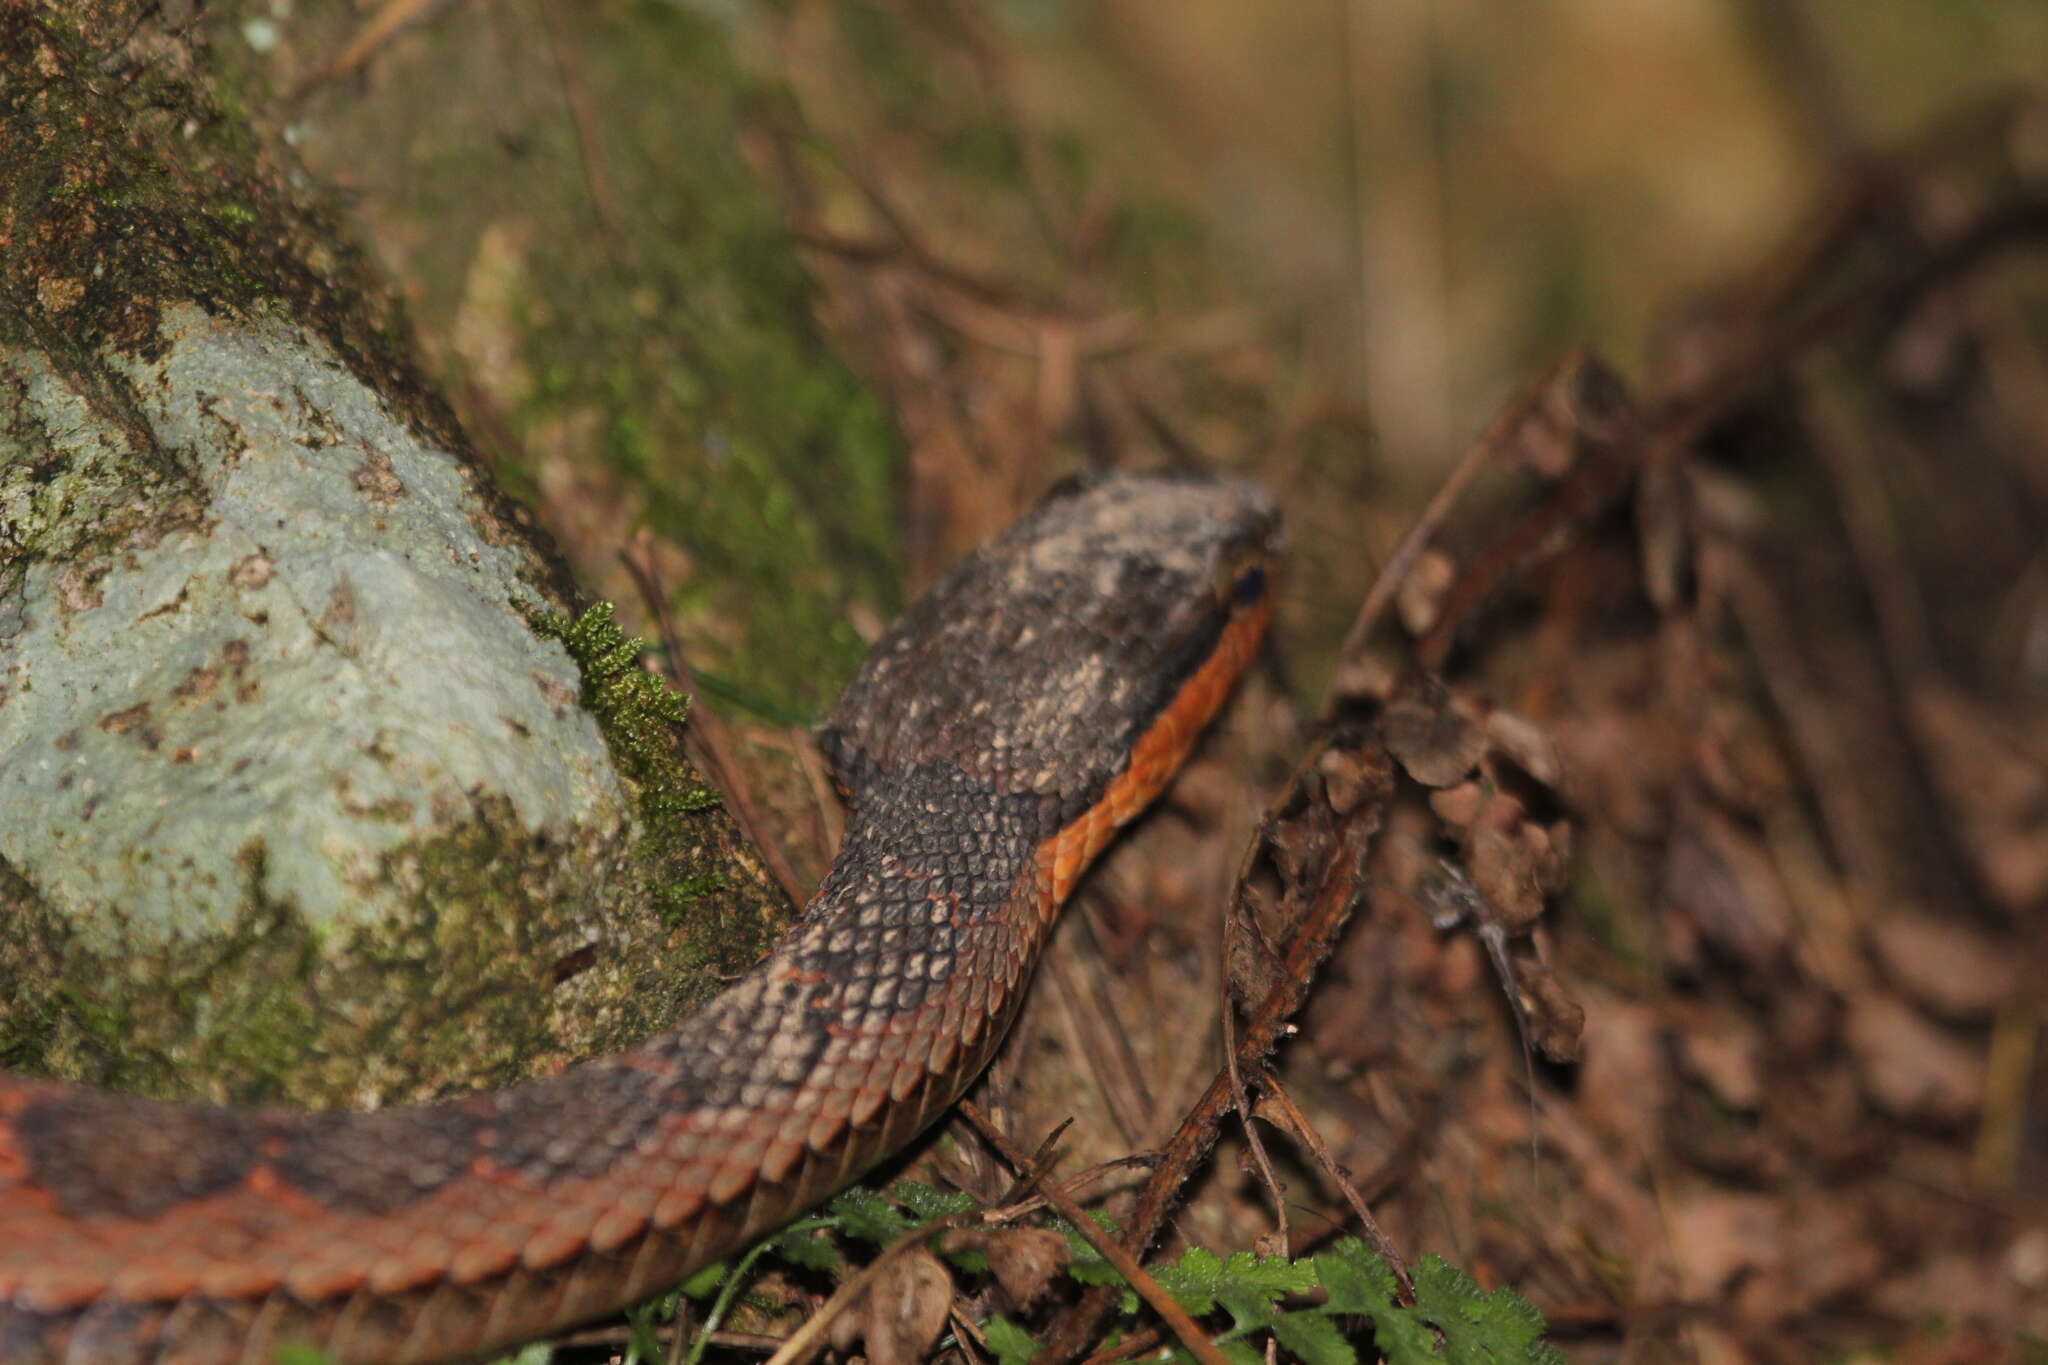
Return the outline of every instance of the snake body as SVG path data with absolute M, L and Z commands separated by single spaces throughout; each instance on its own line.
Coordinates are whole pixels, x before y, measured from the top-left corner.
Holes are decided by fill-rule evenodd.
M 1089 861 L 1165 784 L 1254 652 L 1268 615 L 1264 567 L 1273 520 L 1263 496 L 1245 486 L 1162 475 L 1086 480 L 1057 493 L 934 587 L 876 645 L 823 730 L 823 745 L 849 801 L 844 845 L 802 918 L 768 956 L 694 1017 L 632 1049 L 527 1085 L 439 1104 L 367 1113 L 308 1113 L 180 1105 L 0 1073 L 0 1365 L 155 1365 L 270 1361 L 279 1345 L 306 1343 L 340 1363 L 457 1359 L 563 1328 L 658 1291 L 820 1200 L 905 1144 L 968 1086 L 1003 1038 L 1056 911 Z

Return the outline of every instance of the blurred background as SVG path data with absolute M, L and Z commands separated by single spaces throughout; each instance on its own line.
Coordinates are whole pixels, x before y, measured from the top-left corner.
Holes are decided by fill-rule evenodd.
M 1433 478 L 1512 388 L 1567 347 L 1586 343 L 1632 368 L 1674 309 L 1751 268 L 1864 159 L 1961 102 L 2039 77 L 2048 54 L 2048 11 L 2020 0 L 1948 5 L 1931 0 L 1539 0 L 1509 3 L 1356 0 L 1270 5 L 1120 1 L 1103 4 L 993 6 L 1015 37 L 1033 105 L 1084 131 L 1118 178 L 1191 205 L 1257 285 L 1247 292 L 1299 327 L 1317 380 L 1368 405 L 1387 460 Z

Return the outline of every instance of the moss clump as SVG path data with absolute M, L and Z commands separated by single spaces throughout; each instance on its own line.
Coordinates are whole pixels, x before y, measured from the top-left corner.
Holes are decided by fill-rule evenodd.
M 684 937 L 673 946 L 683 967 L 701 966 L 729 975 L 765 949 L 776 926 L 763 917 L 746 926 L 735 926 L 719 915 L 706 922 L 706 900 L 733 887 L 727 870 L 712 853 L 713 844 L 692 816 L 721 806 L 717 793 L 688 778 L 675 753 L 676 733 L 687 717 L 688 700 L 638 663 L 647 646 L 619 629 L 613 603 L 601 600 L 572 621 L 547 612 L 529 616 L 536 634 L 561 642 L 580 671 L 583 707 L 595 718 L 616 766 L 632 785 L 643 832 L 635 856 L 647 900 L 662 923 Z
M 600 600 L 571 621 L 553 613 L 534 612 L 528 616 L 535 633 L 563 644 L 580 671 L 582 705 L 597 721 L 616 766 L 635 784 L 639 813 L 652 829 L 673 823 L 672 816 L 712 809 L 720 804 L 719 796 L 708 788 L 683 781 L 673 753 L 674 733 L 687 720 L 688 697 L 673 691 L 638 663 L 647 646 L 642 640 L 626 635 L 616 623 L 614 603 Z
M 661 888 L 656 893 L 656 906 L 665 923 L 676 925 L 685 924 L 704 897 L 726 889 L 728 884 L 723 874 L 712 872 L 699 874 Z

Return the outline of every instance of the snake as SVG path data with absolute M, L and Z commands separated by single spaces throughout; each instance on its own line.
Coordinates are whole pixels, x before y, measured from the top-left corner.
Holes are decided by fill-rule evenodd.
M 1082 475 L 932 585 L 874 644 L 817 737 L 846 803 L 845 836 L 815 895 L 774 948 L 695 1014 L 630 1048 L 521 1085 L 435 1103 L 365 1112 L 240 1108 L 165 1101 L 0 1072 L 0 1365 L 255 1365 L 302 1345 L 341 1365 L 458 1360 L 558 1332 L 663 1291 L 816 1205 L 902 1149 L 965 1092 L 1005 1038 L 1059 909 L 1092 859 L 1164 788 L 1256 654 L 1271 614 L 1269 578 L 1277 524 L 1269 499 L 1252 485 L 1199 474 Z

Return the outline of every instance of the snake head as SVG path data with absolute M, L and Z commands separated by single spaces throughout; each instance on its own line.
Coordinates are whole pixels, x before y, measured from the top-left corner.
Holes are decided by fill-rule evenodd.
M 1248 483 L 1182 474 L 1110 474 L 1070 479 L 1006 532 L 941 578 L 877 643 L 821 734 L 824 748 L 848 786 L 858 792 L 857 772 L 937 764 L 968 775 L 1000 794 L 1036 793 L 1059 815 L 1085 808 L 1128 765 L 1136 744 L 1186 699 L 1187 684 L 1227 653 L 1228 676 L 1186 728 L 1198 729 L 1253 649 L 1269 611 L 1269 571 L 1277 542 L 1277 518 L 1266 494 Z

